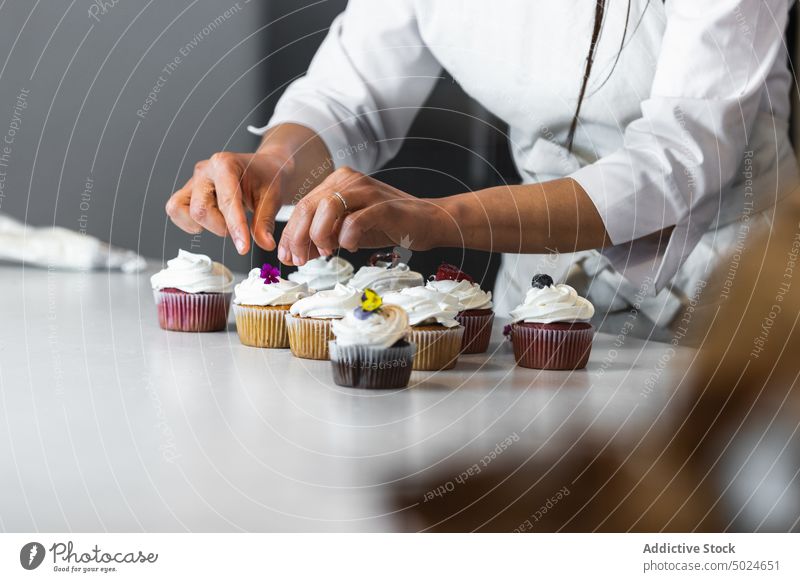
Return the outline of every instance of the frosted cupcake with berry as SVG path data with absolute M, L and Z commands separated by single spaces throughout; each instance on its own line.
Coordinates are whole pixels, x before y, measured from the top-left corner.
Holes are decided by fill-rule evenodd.
M 593 326 L 588 322 L 594 314 L 594 307 L 588 300 L 578 295 L 574 288 L 563 284 L 555 285 L 551 277 L 544 274 L 537 274 L 532 279 L 532 285 L 523 302 L 510 313 L 512 322 L 508 330 L 518 365 L 529 368 L 557 370 L 568 370 L 584 368 L 588 362 L 594 333 Z
M 461 305 L 461 311 L 456 315 L 456 319 L 464 328 L 461 353 L 468 354 L 482 353 L 487 350 L 490 340 L 494 315 L 491 292 L 482 290 L 479 284 L 475 282 L 473 278 L 463 272 L 454 265 L 442 263 L 433 277 L 425 287 L 453 296 Z
M 346 387 L 395 389 L 406 387 L 409 383 L 416 346 L 407 339 L 411 332 L 408 316 L 404 310 L 397 306 L 384 304 L 380 295 L 367 288 L 361 297 L 361 305 L 346 314 L 344 318 L 332 322 L 332 330 L 335 337 L 329 344 L 329 349 L 334 381 L 338 385 Z
M 238 333 L 242 343 L 249 346 L 268 348 L 289 348 L 289 342 L 285 318 L 286 313 L 295 302 L 310 295 L 307 285 L 282 279 L 278 269 L 266 263 L 260 268 L 252 269 L 247 278 L 234 287 L 233 309 Z
M 326 360 L 329 356 L 328 345 L 333 338 L 332 331 L 332 322 L 343 317 L 361 304 L 362 293 L 351 287 L 338 283 L 333 289 L 320 291 L 312 295 L 301 299 L 294 303 L 285 317 L 291 351 L 296 357 L 310 359 Z
M 424 277 L 419 273 L 411 270 L 408 265 L 400 261 L 400 255 L 396 252 L 388 252 L 386 253 L 375 253 L 371 257 L 368 265 L 360 268 L 348 283 L 352 287 L 362 291 L 368 287 L 379 294 L 411 287 L 424 285 Z
M 387 293 L 383 298 L 384 303 L 400 306 L 407 312 L 412 331 L 410 340 L 417 345 L 417 352 L 414 361 L 414 369 L 431 371 L 449 369 L 455 367 L 462 344 L 464 328 L 456 319 L 457 314 L 463 310 L 461 305 L 453 295 L 443 293 L 427 287 L 410 287 L 397 292 Z
M 319 291 L 332 289 L 339 284 L 347 284 L 354 274 L 354 266 L 344 259 L 336 256 L 328 256 L 313 259 L 299 267 L 297 271 L 289 274 L 288 280 L 298 283 L 305 283 L 310 290 Z
M 167 262 L 167 267 L 151 277 L 151 284 L 158 312 L 159 324 L 165 330 L 193 332 L 208 332 L 225 330 L 233 285 L 233 274 L 224 265 L 213 261 L 206 255 L 191 253 L 180 249 L 177 257 Z

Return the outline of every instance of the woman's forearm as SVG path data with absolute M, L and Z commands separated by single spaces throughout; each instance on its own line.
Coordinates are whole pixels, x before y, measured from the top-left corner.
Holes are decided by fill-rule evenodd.
M 568 252 L 604 247 L 611 243 L 600 216 L 588 195 L 575 180 L 564 178 L 543 183 L 498 187 L 452 196 L 434 201 L 443 211 L 443 223 L 434 246 L 461 247 L 498 252 L 525 253 Z

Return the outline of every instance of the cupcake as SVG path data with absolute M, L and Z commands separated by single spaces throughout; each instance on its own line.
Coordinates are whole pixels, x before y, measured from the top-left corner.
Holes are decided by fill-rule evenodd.
M 412 331 L 410 338 L 417 348 L 414 364 L 414 370 L 441 370 L 453 368 L 456 364 L 462 344 L 464 328 L 456 319 L 456 315 L 462 310 L 462 306 L 454 296 L 426 287 L 410 287 L 397 292 L 387 293 L 383 299 L 384 303 L 400 306 L 407 312 Z
M 361 297 L 362 293 L 351 287 L 339 284 L 332 289 L 318 292 L 302 299 L 293 304 L 285 317 L 291 351 L 296 357 L 310 359 L 326 360 L 329 356 L 328 347 L 329 341 L 333 339 L 331 328 L 332 321 L 343 317 L 361 304 Z
M 233 283 L 233 276 L 230 270 L 220 263 L 212 261 L 208 256 L 179 250 L 177 257 L 167 262 L 167 267 L 151 277 L 151 284 L 158 312 L 160 326 L 165 330 L 195 332 L 208 332 L 224 330 L 226 327 Z
M 433 279 L 427 283 L 426 287 L 447 294 L 454 296 L 461 305 L 462 310 L 456 315 L 456 319 L 464 328 L 461 353 L 468 354 L 483 353 L 488 349 L 494 317 L 492 298 L 492 294 L 481 289 L 480 285 L 474 282 L 473 278 L 461 271 L 453 265 L 443 263 L 437 271 Z
M 337 385 L 350 387 L 395 389 L 407 387 L 410 378 L 416 345 L 407 340 L 410 330 L 408 317 L 404 310 L 397 306 L 383 304 L 380 296 L 367 288 L 363 293 L 361 305 L 347 313 L 344 318 L 332 321 L 332 330 L 335 337 L 329 344 L 329 349 L 334 381 Z
M 334 256 L 326 256 L 313 259 L 299 267 L 297 271 L 288 275 L 288 280 L 298 283 L 305 283 L 309 289 L 319 291 L 332 289 L 338 284 L 346 284 L 353 276 L 354 268 L 352 264 L 342 258 Z
M 594 307 L 588 300 L 579 296 L 574 288 L 564 284 L 554 285 L 551 276 L 538 274 L 532 278 L 532 287 L 527 293 L 523 303 L 510 312 L 512 323 L 509 330 L 517 363 L 522 367 L 555 370 L 568 370 L 585 368 L 591 349 L 594 330 L 589 321 L 594 313 Z
M 370 259 L 369 265 L 359 269 L 348 283 L 352 287 L 362 291 L 368 287 L 379 294 L 411 287 L 424 285 L 424 279 L 421 274 L 410 270 L 408 265 L 401 262 L 398 253 L 393 252 L 389 253 L 374 253 Z
M 238 334 L 242 343 L 249 346 L 268 348 L 288 348 L 289 344 L 285 316 L 292 304 L 310 294 L 306 284 L 293 282 L 280 278 L 278 269 L 265 263 L 260 269 L 256 268 L 250 271 L 248 278 L 236 285 L 234 292 L 233 308 Z

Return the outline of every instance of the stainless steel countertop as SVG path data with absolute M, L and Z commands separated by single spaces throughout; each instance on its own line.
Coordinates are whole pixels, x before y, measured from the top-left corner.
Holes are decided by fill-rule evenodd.
M 409 389 L 385 392 L 339 388 L 332 383 L 329 363 L 294 359 L 288 350 L 262 350 L 241 346 L 232 323 L 227 333 L 189 334 L 162 331 L 158 326 L 147 274 L 63 273 L 17 267 L 0 268 L 0 531 L 87 531 L 387 531 L 394 526 L 387 495 L 402 479 L 438 469 L 460 458 L 486 454 L 507 436 L 519 437 L 510 447 L 521 450 L 571 438 L 586 430 L 618 435 L 651 417 L 670 395 L 671 371 L 663 363 L 675 356 L 669 345 L 598 333 L 588 370 L 570 373 L 528 370 L 515 367 L 511 350 L 502 340 L 502 321 L 497 321 L 489 354 L 462 357 L 455 370 L 437 373 L 414 372 Z M 693 354 L 679 347 L 677 354 Z

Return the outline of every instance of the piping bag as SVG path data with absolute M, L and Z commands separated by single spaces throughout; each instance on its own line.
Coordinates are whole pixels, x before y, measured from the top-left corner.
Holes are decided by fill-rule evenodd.
M 126 273 L 138 272 L 146 268 L 146 261 L 139 255 L 133 251 L 112 246 L 98 239 L 82 233 L 56 226 L 40 227 L 30 226 L 4 215 L 0 215 L 0 261 L 18 263 L 62 270 L 85 270 L 98 269 L 119 270 Z

